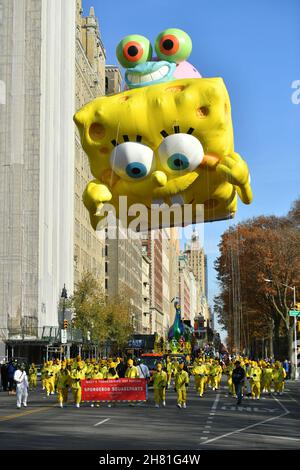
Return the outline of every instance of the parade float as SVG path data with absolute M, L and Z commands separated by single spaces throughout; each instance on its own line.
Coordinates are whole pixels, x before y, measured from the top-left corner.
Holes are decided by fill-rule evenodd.
M 153 228 L 151 221 L 157 207 L 170 207 L 175 205 L 181 208 L 190 207 L 188 224 L 198 222 L 197 214 L 198 206 L 202 208 L 204 222 L 233 218 L 236 212 L 238 195 L 244 204 L 251 203 L 252 195 L 248 166 L 241 156 L 235 152 L 230 101 L 227 90 L 222 78 L 203 78 L 194 66 L 187 61 L 192 49 L 192 40 L 183 30 L 171 28 L 160 33 L 155 42 L 155 56 L 148 38 L 138 35 L 125 36 L 116 48 L 119 62 L 125 69 L 125 89 L 120 93 L 99 97 L 84 106 L 75 114 L 74 119 L 79 130 L 82 146 L 89 158 L 90 169 L 94 179 L 88 183 L 83 194 L 83 201 L 89 213 L 92 226 L 96 230 L 100 221 L 104 219 L 109 206 L 127 227 L 144 208 L 147 214 L 147 229 Z M 179 225 L 175 215 L 171 212 L 169 226 Z M 126 214 L 122 213 L 120 200 L 126 199 Z M 155 229 L 163 226 L 160 215 Z

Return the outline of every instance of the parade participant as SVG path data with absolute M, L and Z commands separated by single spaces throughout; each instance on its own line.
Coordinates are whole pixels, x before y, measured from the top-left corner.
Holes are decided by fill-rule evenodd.
M 118 358 L 119 362 L 117 366 L 117 372 L 119 376 L 119 378 L 123 378 L 125 377 L 125 373 L 127 368 L 123 357 L 120 357 Z
M 81 362 L 77 361 L 77 367 L 76 369 L 72 371 L 71 376 L 72 381 L 71 385 L 74 399 L 74 401 L 76 408 L 80 408 L 81 396 L 81 380 L 85 380 L 85 376 L 84 369 L 83 371 L 84 366 L 83 362 Z
M 45 387 L 47 395 L 48 397 L 50 394 L 54 394 L 54 377 L 53 362 L 48 360 L 45 369 Z
M 284 381 L 286 377 L 286 374 L 285 370 L 282 365 L 279 361 L 276 361 L 274 365 L 273 377 L 274 385 L 274 390 L 275 394 L 280 395 L 284 394 L 283 393 L 284 387 Z
M 68 399 L 68 390 L 71 383 L 71 379 L 69 370 L 67 369 L 67 365 L 66 361 L 61 362 L 61 367 L 56 376 L 57 382 L 58 401 L 61 408 L 63 408 L 64 404 L 66 404 Z
M 30 390 L 31 390 L 37 387 L 37 368 L 34 363 L 32 363 L 30 368 L 29 369 L 29 384 Z
M 263 391 L 264 389 L 270 396 L 271 394 L 271 388 L 273 377 L 273 368 L 272 368 L 270 363 L 267 363 L 263 370 L 263 372 L 264 380 L 263 378 L 264 387 Z
M 203 364 L 201 359 L 199 359 L 196 364 L 192 370 L 192 373 L 195 377 L 195 384 L 196 390 L 199 394 L 200 397 L 203 397 L 204 390 L 206 378 L 206 366 Z
M 54 362 L 53 366 L 54 374 L 54 390 L 56 393 L 57 389 L 57 375 L 61 368 L 61 363 L 60 359 L 57 358 Z
M 153 384 L 154 395 L 155 407 L 159 409 L 161 403 L 165 408 L 166 404 L 166 394 L 167 378 L 167 374 L 164 370 L 163 372 L 162 364 L 158 363 L 156 366 L 156 370 L 150 379 Z
M 210 383 L 212 390 L 216 390 L 217 388 L 217 378 L 219 371 L 218 367 L 217 366 L 217 361 L 211 361 L 210 374 Z
M 237 405 L 241 404 L 242 400 L 242 387 L 244 382 L 245 376 L 245 370 L 241 367 L 241 363 L 237 360 L 235 363 L 235 367 L 232 372 L 232 381 L 234 385 L 235 389 L 235 393 L 237 397 L 238 401 L 237 400 Z
M 186 387 L 189 383 L 189 378 L 188 374 L 184 369 L 184 362 L 180 362 L 178 371 L 176 373 L 174 379 L 175 385 L 175 389 L 177 393 L 177 406 L 180 408 L 186 408 Z
M 105 379 L 108 372 L 107 361 L 104 359 L 102 359 L 100 364 L 101 364 L 100 370 L 103 375 L 103 379 L 104 377 Z
M 110 380 L 114 379 L 118 379 L 119 378 L 118 374 L 116 370 L 117 364 L 115 362 L 111 362 L 109 365 L 109 368 L 106 377 L 106 379 Z
M 42 390 L 46 390 L 46 373 L 47 363 L 48 362 L 44 361 L 41 371 Z
M 246 388 L 246 392 L 247 398 L 251 397 L 251 386 L 250 382 L 251 370 L 251 365 L 249 361 L 247 359 L 245 362 L 245 374 L 244 387 Z M 244 394 L 244 389 L 243 392 Z
M 252 399 L 260 399 L 261 387 L 261 377 L 262 371 L 260 367 L 258 366 L 257 362 L 253 361 L 252 363 L 250 380 L 251 378 L 251 393 Z
M 25 369 L 25 364 L 17 365 L 17 369 L 14 374 L 14 380 L 16 383 L 17 406 L 17 408 L 21 408 L 22 401 L 24 407 L 27 407 L 28 389 L 28 380 L 27 375 Z
M 216 376 L 216 390 L 219 390 L 221 385 L 221 381 L 223 372 L 223 368 L 222 367 L 221 362 L 217 361 L 216 368 L 217 375 Z
M 107 380 L 112 380 L 119 379 L 119 377 L 116 370 L 117 364 L 114 362 L 110 362 L 108 371 L 107 376 Z M 109 402 L 107 406 L 110 408 L 113 405 L 110 403 Z
M 125 373 L 125 377 L 128 378 L 139 378 L 139 375 L 138 370 L 136 366 L 135 367 L 132 359 L 129 359 L 127 362 L 128 367 L 127 368 Z

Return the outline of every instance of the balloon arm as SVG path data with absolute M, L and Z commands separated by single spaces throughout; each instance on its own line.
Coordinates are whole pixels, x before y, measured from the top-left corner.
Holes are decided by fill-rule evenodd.
M 82 199 L 85 206 L 89 212 L 91 224 L 95 231 L 99 222 L 105 215 L 99 215 L 99 212 L 104 202 L 110 201 L 112 197 L 111 193 L 107 186 L 100 182 L 99 180 L 95 179 L 88 183 L 83 194 Z
M 250 204 L 252 201 L 253 197 L 252 190 L 250 184 L 251 183 L 246 183 L 245 185 L 240 187 L 238 186 L 236 186 L 237 193 L 244 204 Z

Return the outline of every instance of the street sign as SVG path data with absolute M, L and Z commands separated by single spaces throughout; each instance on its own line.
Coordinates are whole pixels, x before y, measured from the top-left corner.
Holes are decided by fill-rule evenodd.
M 290 310 L 289 312 L 289 316 L 300 316 L 300 311 L 298 310 Z
M 61 329 L 61 342 L 62 344 L 66 344 L 67 342 L 67 329 Z

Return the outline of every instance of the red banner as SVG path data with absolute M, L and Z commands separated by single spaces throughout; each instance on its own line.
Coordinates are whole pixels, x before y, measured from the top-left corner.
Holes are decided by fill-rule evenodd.
M 136 379 L 127 378 L 111 380 L 94 379 L 94 380 L 81 380 L 82 394 L 82 401 L 146 401 L 147 397 L 146 379 L 140 378 Z

